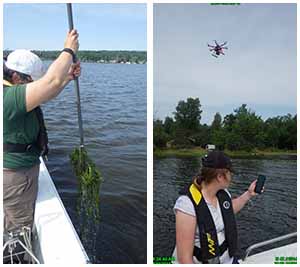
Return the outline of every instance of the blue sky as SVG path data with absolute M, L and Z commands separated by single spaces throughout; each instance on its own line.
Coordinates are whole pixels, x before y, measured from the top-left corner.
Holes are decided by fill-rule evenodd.
M 74 26 L 78 29 L 80 36 L 80 49 L 85 50 L 146 50 L 147 46 L 147 17 L 146 4 L 73 4 Z M 68 26 L 67 12 L 65 4 L 9 4 L 5 3 L 3 12 L 4 22 L 4 49 L 14 49 L 21 48 L 28 49 L 57 50 L 62 49 Z
M 210 124 L 216 112 L 220 112 L 223 117 L 244 103 L 264 119 L 279 115 L 296 114 L 296 49 L 296 4 L 242 4 L 238 6 L 212 6 L 208 4 L 155 4 L 154 10 L 154 117 L 163 119 L 167 116 L 171 116 L 179 100 L 184 100 L 188 97 L 199 97 L 203 110 L 201 122 Z M 229 50 L 225 51 L 226 55 L 217 59 L 211 56 L 206 43 L 213 43 L 213 40 L 228 41 Z

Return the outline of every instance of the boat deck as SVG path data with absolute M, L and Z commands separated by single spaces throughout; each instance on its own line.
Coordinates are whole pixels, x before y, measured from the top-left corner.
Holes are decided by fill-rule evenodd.
M 276 260 L 276 257 L 285 257 L 283 258 L 289 257 L 287 258 L 293 257 L 297 257 L 297 245 L 298 244 L 295 243 L 269 250 L 247 257 L 245 261 L 240 261 L 241 264 L 274 264 Z
M 89 259 L 83 247 L 79 238 L 69 217 L 60 198 L 53 182 L 43 160 L 41 159 L 39 179 L 39 190 L 36 205 L 34 224 L 34 238 L 33 247 L 34 253 L 40 261 L 41 263 L 52 264 L 60 264 L 64 263 L 69 265 L 73 263 L 80 264 L 84 264 L 89 263 Z

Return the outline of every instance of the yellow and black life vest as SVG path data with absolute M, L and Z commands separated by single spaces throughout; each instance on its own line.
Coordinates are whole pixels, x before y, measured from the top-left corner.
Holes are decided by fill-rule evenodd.
M 200 239 L 201 249 L 195 246 L 194 249 L 194 255 L 197 259 L 203 263 L 220 263 L 219 258 L 228 248 L 230 257 L 235 257 L 237 250 L 237 228 L 231 200 L 230 196 L 223 190 L 217 191 L 217 196 L 221 210 L 222 215 L 224 223 L 225 233 L 225 240 L 220 246 L 218 242 L 216 227 L 213 218 L 205 201 L 201 193 L 198 189 L 194 184 L 190 184 L 186 190 L 186 194 L 191 200 L 194 206 L 196 213 L 197 223 L 199 230 L 199 235 Z

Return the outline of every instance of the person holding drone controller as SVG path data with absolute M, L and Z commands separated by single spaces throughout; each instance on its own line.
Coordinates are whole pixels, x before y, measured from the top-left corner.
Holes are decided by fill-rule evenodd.
M 265 176 L 260 175 L 258 179 L 253 181 L 245 192 L 233 200 L 228 190 L 234 171 L 230 158 L 221 151 L 212 151 L 202 159 L 202 167 L 200 173 L 194 177 L 189 186 L 182 191 L 174 206 L 174 210 L 176 218 L 176 246 L 173 255 L 176 260 L 174 263 L 204 263 L 239 264 L 236 256 L 237 250 L 237 230 L 235 214 L 239 212 L 251 198 L 264 191 L 264 186 Z

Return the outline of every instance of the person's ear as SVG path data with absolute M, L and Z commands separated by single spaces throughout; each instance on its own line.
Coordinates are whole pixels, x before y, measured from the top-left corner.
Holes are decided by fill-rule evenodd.
M 217 181 L 221 183 L 224 181 L 225 177 L 223 173 L 218 173 L 217 176 Z

